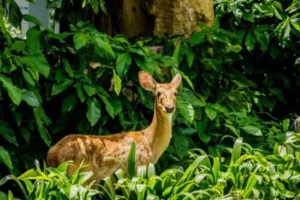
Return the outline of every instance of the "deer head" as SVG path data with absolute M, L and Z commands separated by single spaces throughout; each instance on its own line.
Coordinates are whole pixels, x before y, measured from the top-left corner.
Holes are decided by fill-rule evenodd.
M 177 74 L 170 83 L 166 84 L 160 84 L 155 81 L 151 75 L 145 72 L 139 72 L 139 81 L 141 85 L 145 90 L 152 91 L 156 97 L 156 108 L 163 113 L 170 114 L 172 114 L 175 110 L 176 106 L 176 97 L 178 94 L 177 90 L 180 84 L 182 79 L 180 74 Z

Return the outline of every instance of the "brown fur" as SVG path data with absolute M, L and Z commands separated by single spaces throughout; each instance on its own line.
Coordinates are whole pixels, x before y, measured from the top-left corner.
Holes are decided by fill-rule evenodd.
M 171 122 L 173 112 L 167 113 L 165 105 L 176 106 L 176 91 L 181 81 L 181 75 L 176 75 L 170 84 L 159 84 L 148 74 L 144 72 L 139 72 L 139 79 L 140 83 L 144 89 L 152 91 L 157 96 L 156 99 L 153 119 L 149 127 L 144 130 L 139 131 L 114 134 L 107 136 L 95 136 L 76 134 L 68 135 L 61 140 L 48 151 L 47 158 L 47 163 L 49 167 L 56 167 L 63 162 L 72 160 L 74 165 L 68 167 L 67 174 L 72 175 L 83 160 L 87 166 L 84 171 L 93 171 L 93 176 L 89 182 L 93 180 L 99 181 L 104 178 L 111 175 L 122 166 L 115 160 L 119 160 L 126 168 L 127 164 L 127 159 L 132 142 L 136 143 L 136 166 L 152 163 L 155 164 L 168 146 L 171 138 L 172 128 Z

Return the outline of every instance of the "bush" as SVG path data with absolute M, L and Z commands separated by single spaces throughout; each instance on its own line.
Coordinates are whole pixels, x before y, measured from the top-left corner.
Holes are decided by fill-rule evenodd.
M 136 173 L 130 174 L 131 171 L 135 171 L 135 166 L 133 162 L 129 160 L 128 169 L 121 169 L 116 172 L 113 177 L 108 177 L 104 179 L 100 185 L 99 190 L 91 189 L 91 184 L 87 186 L 81 186 L 92 174 L 92 172 L 80 172 L 81 167 L 70 178 L 66 174 L 66 170 L 68 163 L 61 164 L 57 169 L 51 168 L 46 168 L 43 173 L 37 165 L 37 170 L 31 169 L 18 177 L 8 176 L 0 181 L 0 185 L 4 184 L 7 180 L 12 179 L 17 181 L 26 199 L 35 199 L 39 198 L 48 199 L 89 199 L 96 194 L 98 199 L 183 199 L 288 199 L 292 198 L 296 199 L 300 198 L 299 182 L 299 152 L 296 152 L 299 148 L 300 135 L 291 132 L 286 135 L 286 140 L 284 145 L 274 145 L 273 154 L 265 155 L 259 150 L 253 148 L 248 144 L 243 142 L 243 138 L 238 138 L 235 142 L 232 148 L 226 148 L 227 153 L 222 155 L 210 156 L 202 149 L 195 149 L 191 151 L 185 167 L 180 166 L 175 166 L 163 171 L 160 175 L 156 175 L 154 166 L 150 163 L 149 166 L 139 166 Z M 133 152 L 129 157 L 135 157 Z M 34 183 L 30 182 L 34 179 Z

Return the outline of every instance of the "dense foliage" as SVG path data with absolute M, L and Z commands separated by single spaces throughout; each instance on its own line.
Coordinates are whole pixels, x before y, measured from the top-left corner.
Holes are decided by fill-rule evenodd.
M 149 194 L 149 199 L 162 198 L 176 198 L 182 195 L 188 198 L 249 198 L 270 199 L 295 198 L 299 193 L 298 184 L 299 170 L 299 134 L 287 133 L 291 128 L 290 123 L 299 112 L 299 91 L 300 33 L 299 1 L 275 1 L 271 0 L 256 2 L 243 0 L 237 1 L 215 0 L 216 22 L 212 27 L 204 27 L 200 24 L 202 32 L 196 32 L 188 39 L 180 36 L 144 39 L 132 43 L 123 36 L 119 35 L 112 37 L 99 32 L 88 22 L 80 21 L 69 26 L 71 31 L 57 34 L 40 26 L 39 20 L 29 15 L 21 15 L 14 1 L 8 1 L 8 10 L 4 9 L 4 4 L 0 5 L 0 63 L 0 138 L 0 152 L 1 178 L 10 173 L 14 175 L 0 181 L 0 186 L 9 179 L 18 180 L 25 196 L 54 195 L 58 191 L 64 191 L 62 198 L 69 197 L 80 198 L 76 195 L 96 195 L 105 199 L 113 197 L 143 199 Z M 152 168 L 147 177 L 145 167 L 141 167 L 138 173 L 138 177 L 128 178 L 120 171 L 116 175 L 117 184 L 113 184 L 109 178 L 105 179 L 104 186 L 98 191 L 80 185 L 89 174 L 82 174 L 80 179 L 64 176 L 65 164 L 57 169 L 33 169 L 20 176 L 24 170 L 33 168 L 35 159 L 42 161 L 48 148 L 64 136 L 72 132 L 101 135 L 128 130 L 137 130 L 147 127 L 152 117 L 153 102 L 152 95 L 141 88 L 138 83 L 137 74 L 141 70 L 149 72 L 162 82 L 170 80 L 175 73 L 181 73 L 183 79 L 174 120 L 172 143 L 155 167 L 158 172 L 155 176 Z M 26 40 L 13 37 L 6 28 L 5 19 L 17 28 L 22 18 L 36 25 L 26 33 Z M 149 47 L 157 44 L 165 46 L 162 54 L 153 54 Z M 31 179 L 41 180 L 32 184 Z M 47 193 L 46 185 L 53 193 Z M 59 184 L 59 188 L 52 187 Z

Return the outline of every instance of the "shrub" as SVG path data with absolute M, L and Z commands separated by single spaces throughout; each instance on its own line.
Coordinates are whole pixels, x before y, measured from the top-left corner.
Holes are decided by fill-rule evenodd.
M 191 151 L 185 167 L 179 166 L 174 166 L 164 171 L 160 175 L 156 175 L 155 169 L 153 165 L 145 166 L 139 166 L 136 173 L 130 173 L 135 171 L 134 158 L 134 150 L 129 156 L 129 160 L 128 169 L 121 169 L 116 172 L 113 177 L 106 177 L 101 183 L 98 191 L 91 188 L 91 184 L 87 186 L 82 186 L 83 182 L 90 177 L 92 172 L 80 172 L 80 167 L 71 178 L 65 174 L 68 163 L 61 164 L 57 169 L 51 168 L 46 168 L 43 173 L 37 164 L 37 169 L 32 169 L 17 177 L 9 175 L 0 181 L 0 185 L 4 184 L 7 180 L 12 179 L 17 181 L 24 194 L 27 199 L 35 199 L 39 198 L 52 199 L 88 199 L 96 194 L 98 199 L 178 199 L 271 199 L 279 199 L 300 198 L 299 193 L 299 151 L 298 153 L 300 137 L 299 133 L 287 132 L 284 146 L 276 144 L 273 150 L 273 154 L 267 155 L 262 154 L 260 150 L 252 148 L 249 144 L 243 142 L 243 138 L 238 138 L 234 143 L 233 148 L 226 148 L 227 153 L 222 154 L 218 153 L 214 156 L 208 155 L 203 149 L 195 149 Z M 30 180 L 34 180 L 33 184 Z

